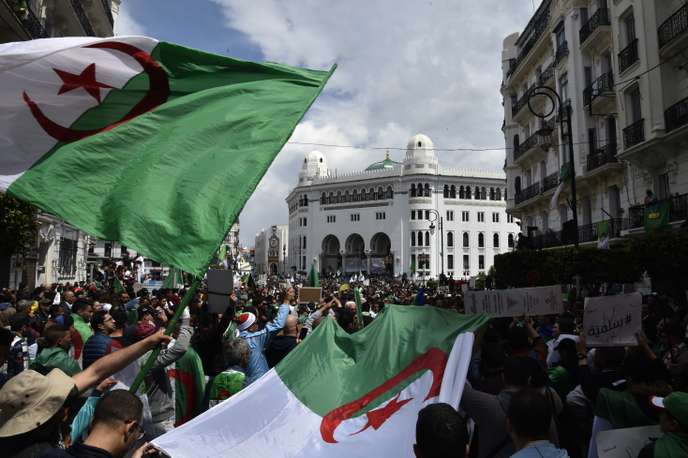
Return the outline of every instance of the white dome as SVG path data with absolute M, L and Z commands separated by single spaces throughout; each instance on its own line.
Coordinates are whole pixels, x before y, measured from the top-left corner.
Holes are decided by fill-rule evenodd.
M 425 172 L 428 172 L 432 169 L 437 166 L 438 162 L 436 157 L 432 140 L 427 136 L 423 134 L 417 134 L 409 139 L 407 146 L 407 151 L 405 161 L 404 161 L 406 170 L 407 169 L 415 168 L 422 169 L 426 168 Z

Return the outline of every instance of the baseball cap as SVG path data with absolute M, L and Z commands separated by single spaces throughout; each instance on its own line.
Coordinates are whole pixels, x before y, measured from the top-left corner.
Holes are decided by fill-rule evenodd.
M 666 409 L 684 428 L 688 428 L 688 393 L 676 391 L 663 398 L 659 397 L 653 397 L 650 402 L 655 406 L 661 409 Z
M 76 388 L 73 379 L 59 369 L 54 369 L 45 376 L 33 370 L 25 370 L 9 380 L 0 391 L 0 437 L 10 437 L 29 432 L 44 424 L 54 416 L 65 403 L 72 391 Z

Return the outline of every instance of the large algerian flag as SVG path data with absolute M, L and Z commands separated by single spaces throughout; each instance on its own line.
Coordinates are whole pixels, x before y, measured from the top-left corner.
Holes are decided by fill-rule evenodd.
M 205 386 L 205 376 L 201 360 L 199 356 L 193 348 L 189 347 L 184 355 L 174 363 L 174 368 L 168 369 L 168 375 L 174 379 L 175 387 L 175 426 L 178 426 L 192 419 L 202 411 L 204 398 Z
M 445 401 L 457 408 L 463 390 L 476 330 L 488 320 L 485 316 L 467 316 L 436 308 L 391 305 L 366 328 L 350 336 L 329 317 L 275 368 L 234 396 L 178 428 L 154 440 L 154 444 L 175 458 L 236 456 L 241 457 L 412 457 L 417 413 L 426 404 Z
M 0 190 L 32 203 L 100 239 L 117 240 L 145 256 L 194 274 L 201 274 L 216 251 L 221 240 L 272 161 L 317 96 L 332 73 L 271 64 L 240 61 L 142 37 L 69 37 L 0 44 Z

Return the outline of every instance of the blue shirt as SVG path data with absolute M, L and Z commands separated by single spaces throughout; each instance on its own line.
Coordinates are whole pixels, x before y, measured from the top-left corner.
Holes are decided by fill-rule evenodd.
M 550 442 L 545 440 L 546 441 L 540 441 L 532 442 L 516 453 L 510 456 L 513 458 L 570 458 L 566 451 L 562 449 L 558 449 L 555 445 Z
M 283 328 L 290 311 L 290 304 L 282 304 L 279 308 L 277 315 L 274 320 L 268 323 L 262 330 L 255 332 L 242 331 L 239 336 L 247 342 L 249 349 L 249 354 L 248 365 L 246 369 L 246 387 L 270 370 L 264 353 L 264 349 L 271 334 L 278 332 Z

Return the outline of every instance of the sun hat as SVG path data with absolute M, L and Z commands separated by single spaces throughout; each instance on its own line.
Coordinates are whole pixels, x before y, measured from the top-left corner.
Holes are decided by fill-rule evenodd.
M 33 370 L 25 370 L 9 380 L 0 391 L 0 437 L 10 437 L 29 432 L 44 424 L 54 416 L 64 404 L 75 387 L 74 380 L 59 369 L 54 369 L 45 376 Z

